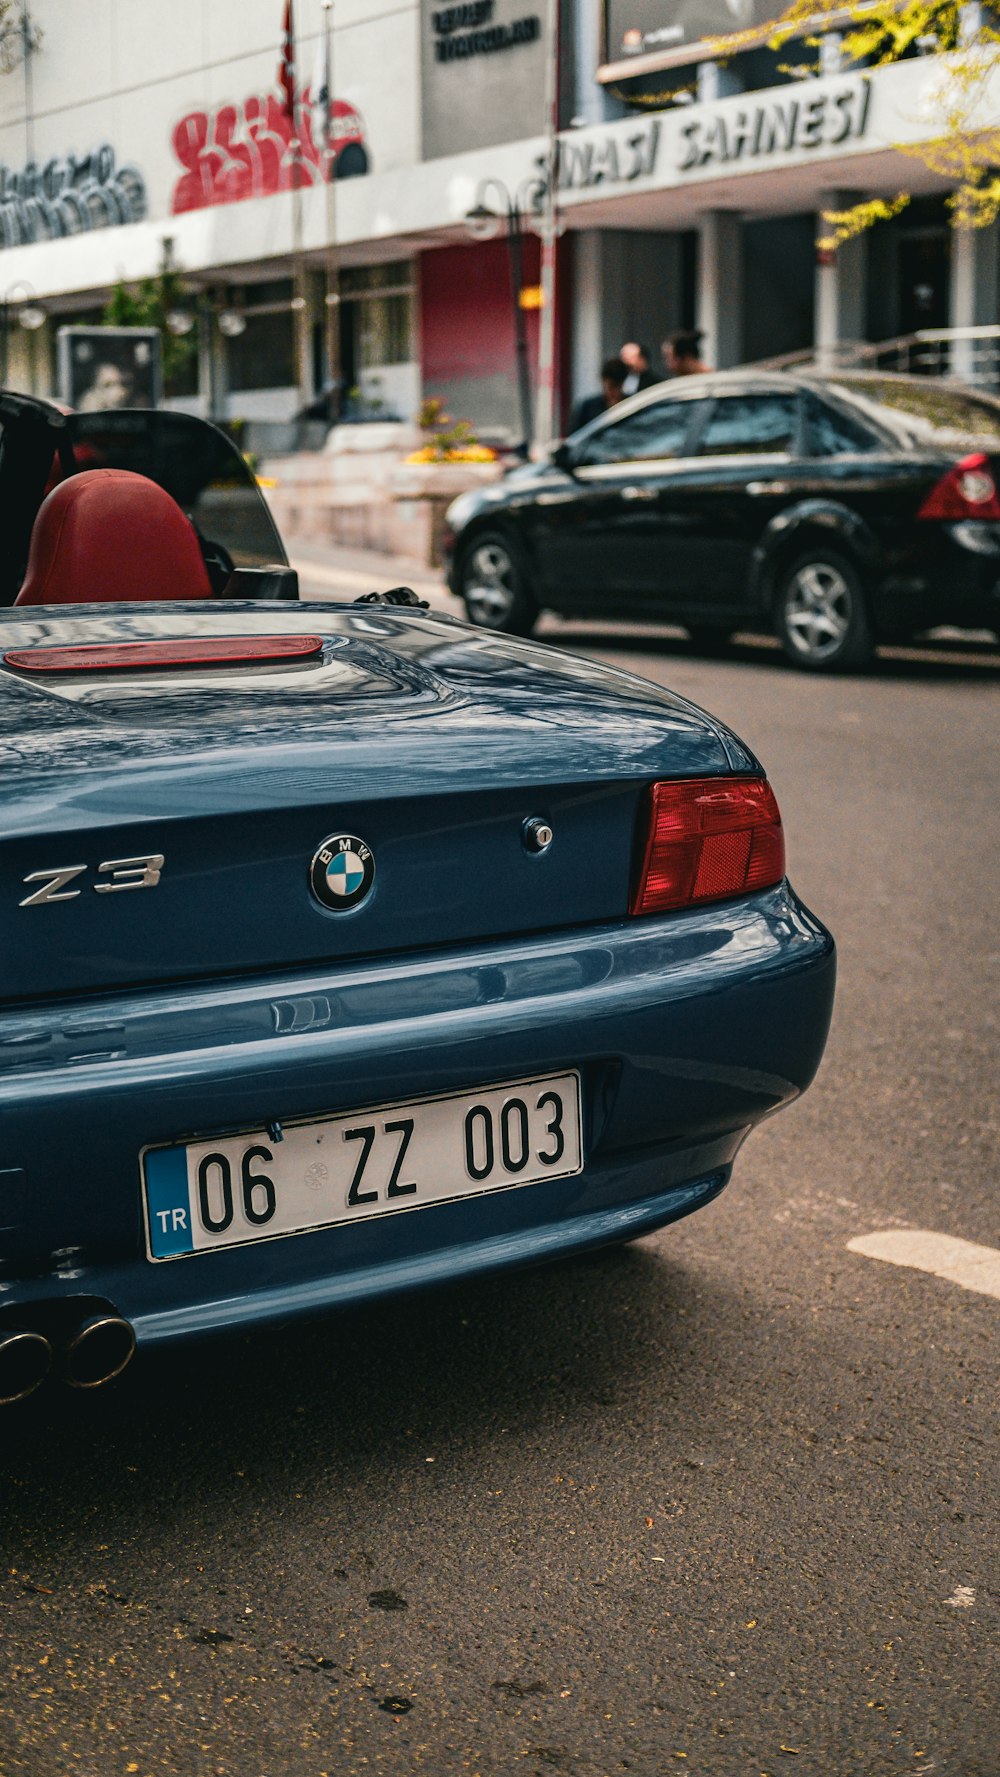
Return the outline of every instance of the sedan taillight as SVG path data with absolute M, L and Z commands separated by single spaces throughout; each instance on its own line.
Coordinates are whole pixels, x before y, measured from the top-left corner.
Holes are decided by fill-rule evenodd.
M 941 478 L 921 505 L 917 517 L 923 520 L 966 520 L 971 519 L 1000 520 L 1000 498 L 992 472 L 990 459 L 986 454 L 976 452 L 963 458 Z
M 773 791 L 765 779 L 714 777 L 653 783 L 646 809 L 647 827 L 641 869 L 632 900 L 630 913 L 640 915 L 686 907 L 774 886 L 782 880 L 786 866 L 781 818 Z

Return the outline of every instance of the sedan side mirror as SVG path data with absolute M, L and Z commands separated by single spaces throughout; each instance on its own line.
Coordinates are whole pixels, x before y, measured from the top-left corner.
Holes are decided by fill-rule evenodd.
M 573 474 L 576 457 L 574 450 L 568 441 L 563 440 L 557 444 L 552 453 L 551 460 L 556 467 L 569 474 Z

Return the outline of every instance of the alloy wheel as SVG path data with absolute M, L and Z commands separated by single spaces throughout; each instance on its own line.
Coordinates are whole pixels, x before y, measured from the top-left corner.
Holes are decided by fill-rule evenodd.
M 804 656 L 815 661 L 826 660 L 841 649 L 849 633 L 853 612 L 852 590 L 844 576 L 831 562 L 816 561 L 804 564 L 789 582 L 784 607 L 785 626 L 793 647 Z
M 476 623 L 489 627 L 502 627 L 509 618 L 516 602 L 515 571 L 511 555 L 499 542 L 482 542 L 470 555 L 463 579 L 463 595 L 469 617 Z

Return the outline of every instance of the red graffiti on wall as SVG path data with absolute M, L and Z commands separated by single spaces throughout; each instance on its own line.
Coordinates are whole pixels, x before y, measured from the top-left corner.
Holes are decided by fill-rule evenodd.
M 331 146 L 323 144 L 322 107 L 313 104 L 308 86 L 298 94 L 294 126 L 278 98 L 272 94 L 250 96 L 240 104 L 223 104 L 212 112 L 199 111 L 188 114 L 175 127 L 172 138 L 173 151 L 184 170 L 173 189 L 171 208 L 175 214 L 353 176 L 368 172 L 369 163 L 363 123 L 358 111 L 344 101 L 334 100 L 331 107 Z

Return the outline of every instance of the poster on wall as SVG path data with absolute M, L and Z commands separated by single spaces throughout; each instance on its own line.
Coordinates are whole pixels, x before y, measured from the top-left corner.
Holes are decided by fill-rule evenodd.
M 430 159 L 540 134 L 545 129 L 546 9 L 540 0 L 466 0 L 450 5 L 424 0 L 421 21 L 421 92 L 424 159 Z
M 681 51 L 690 45 L 694 53 L 704 40 L 769 25 L 785 11 L 785 0 L 605 0 L 605 60 L 616 63 L 629 57 L 665 51 Z
M 57 330 L 59 400 L 80 413 L 125 408 L 153 408 L 159 404 L 161 392 L 161 341 L 158 329 L 137 327 L 65 326 Z

